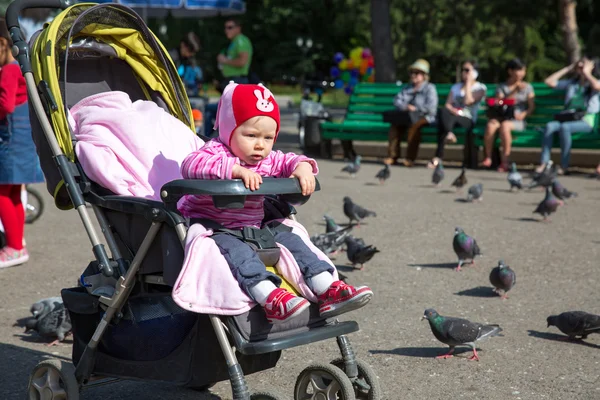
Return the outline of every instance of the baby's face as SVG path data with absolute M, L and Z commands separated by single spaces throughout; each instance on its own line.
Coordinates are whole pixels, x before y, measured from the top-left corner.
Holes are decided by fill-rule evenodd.
M 234 155 L 247 164 L 252 165 L 256 165 L 269 155 L 273 146 L 277 128 L 277 124 L 274 119 L 264 116 L 259 116 L 249 119 L 233 131 L 230 146 Z

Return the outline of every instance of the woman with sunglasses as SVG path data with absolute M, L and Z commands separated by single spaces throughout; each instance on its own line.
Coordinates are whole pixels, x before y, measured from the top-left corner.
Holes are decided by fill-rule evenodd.
M 419 59 L 409 67 L 410 75 L 410 84 L 406 85 L 395 97 L 394 102 L 396 109 L 384 112 L 383 117 L 385 122 L 390 122 L 388 155 L 383 162 L 388 165 L 395 164 L 400 154 L 400 143 L 402 135 L 407 134 L 407 151 L 403 164 L 408 167 L 412 167 L 417 156 L 420 140 L 420 129 L 424 126 L 434 122 L 438 105 L 438 97 L 435 85 L 429 82 L 430 65 L 425 59 Z
M 560 140 L 561 152 L 561 166 L 557 171 L 559 175 L 566 173 L 569 165 L 572 140 L 571 133 L 578 132 L 589 133 L 593 131 L 597 119 L 597 115 L 600 111 L 600 81 L 592 75 L 596 64 L 586 56 L 574 63 L 552 74 L 544 81 L 549 87 L 566 91 L 565 104 L 565 110 L 572 110 L 569 118 L 569 112 L 561 113 L 561 117 L 554 121 L 548 122 L 543 133 L 542 144 L 541 165 L 535 170 L 541 172 L 550 158 L 554 132 L 558 132 Z M 575 75 L 570 79 L 560 79 L 569 72 Z
M 525 119 L 532 114 L 535 108 L 534 100 L 535 96 L 534 90 L 531 84 L 524 81 L 526 73 L 526 65 L 520 59 L 516 58 L 509 61 L 506 66 L 508 77 L 507 81 L 498 85 L 496 92 L 496 99 L 514 99 L 514 110 L 512 118 L 508 119 L 498 117 L 490 118 L 486 126 L 484 137 L 484 149 L 485 157 L 481 164 L 482 167 L 490 168 L 492 164 L 492 152 L 495 134 L 498 132 L 501 142 L 502 148 L 500 165 L 497 170 L 500 172 L 507 172 L 512 141 L 512 131 L 521 131 L 525 130 Z
M 457 139 L 455 135 L 452 131 L 455 126 L 459 126 L 467 130 L 467 137 L 470 137 L 473 128 L 477 119 L 478 110 L 481 101 L 485 95 L 487 89 L 485 85 L 477 81 L 478 75 L 478 66 L 476 62 L 471 59 L 462 63 L 461 74 L 461 81 L 452 86 L 444 107 L 440 109 L 437 119 L 438 129 L 438 141 L 435 156 L 428 164 L 428 168 L 435 168 L 443 157 L 445 143 L 456 143 Z

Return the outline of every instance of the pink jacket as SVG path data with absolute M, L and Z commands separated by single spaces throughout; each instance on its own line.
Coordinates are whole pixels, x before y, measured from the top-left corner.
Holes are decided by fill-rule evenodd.
M 218 139 L 213 139 L 205 144 L 201 149 L 192 153 L 184 159 L 181 168 L 182 176 L 186 179 L 232 179 L 232 169 L 235 164 L 239 164 L 265 177 L 288 178 L 293 172 L 300 162 L 308 162 L 312 165 L 314 175 L 318 174 L 318 169 L 316 161 L 305 156 L 292 153 L 284 153 L 280 151 L 272 151 L 266 158 L 256 165 L 247 165 L 234 156 L 226 145 Z M 179 204 L 178 210 L 186 217 L 195 218 L 206 218 L 218 222 L 228 228 L 240 228 L 246 226 L 260 227 L 264 215 L 263 202 L 264 196 L 247 196 L 245 204 L 243 209 L 219 209 L 215 207 L 210 196 L 199 196 L 187 195 Z

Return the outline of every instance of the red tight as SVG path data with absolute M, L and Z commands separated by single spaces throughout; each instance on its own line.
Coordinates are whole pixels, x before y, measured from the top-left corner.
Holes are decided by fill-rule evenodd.
M 4 227 L 7 242 L 7 246 L 19 250 L 23 248 L 24 226 L 25 217 L 23 205 L 21 199 L 21 185 L 0 184 L 0 219 Z

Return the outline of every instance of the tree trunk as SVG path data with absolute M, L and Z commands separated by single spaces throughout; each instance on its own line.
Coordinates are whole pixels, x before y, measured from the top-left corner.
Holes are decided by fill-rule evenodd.
M 372 50 L 375 66 L 375 82 L 393 82 L 396 80 L 395 67 L 395 62 L 393 52 L 393 47 L 391 35 L 390 8 L 390 0 L 371 0 L 372 44 Z
M 561 24 L 561 28 L 563 32 L 563 38 L 564 48 L 568 58 L 568 63 L 573 63 L 580 59 L 581 50 L 578 38 L 578 28 L 576 16 L 576 0 L 559 0 L 559 13 Z

